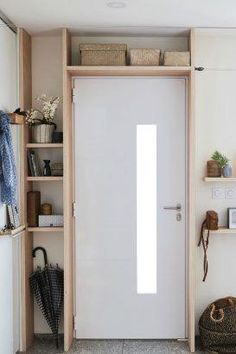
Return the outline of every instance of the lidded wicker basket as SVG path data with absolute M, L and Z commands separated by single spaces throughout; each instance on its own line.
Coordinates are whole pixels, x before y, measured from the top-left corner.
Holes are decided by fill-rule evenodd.
M 169 51 L 165 51 L 164 54 L 164 65 L 167 66 L 190 66 L 190 52 L 185 52 Z
M 160 55 L 161 51 L 158 49 L 151 49 L 153 48 L 147 49 L 144 48 L 140 49 L 130 49 L 130 65 L 137 66 L 159 66 L 160 64 Z
M 81 65 L 92 66 L 122 66 L 126 65 L 126 61 L 127 45 L 125 44 L 80 44 L 79 48 L 80 52 L 80 61 Z

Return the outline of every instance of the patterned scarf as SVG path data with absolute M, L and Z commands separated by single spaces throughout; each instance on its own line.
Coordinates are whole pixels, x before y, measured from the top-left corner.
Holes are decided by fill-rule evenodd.
M 0 110 L 0 185 L 1 189 L 0 194 L 0 199 L 3 204 L 10 205 L 16 205 L 16 196 L 17 180 L 16 167 L 13 149 L 12 144 L 12 140 L 10 126 L 10 119 L 7 114 Z

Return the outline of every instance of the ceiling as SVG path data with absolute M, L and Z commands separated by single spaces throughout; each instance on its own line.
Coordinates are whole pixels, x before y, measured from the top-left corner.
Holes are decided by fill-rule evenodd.
M 67 27 L 74 31 L 92 32 L 101 31 L 105 32 L 110 31 L 117 32 L 121 31 L 134 34 L 139 32 L 143 29 L 148 32 L 158 27 L 180 27 L 184 28 L 197 27 L 236 27 L 236 0 L 119 0 L 126 5 L 124 8 L 111 8 L 107 6 L 107 3 L 113 0 L 5 0 L 0 0 L 0 9 L 16 26 L 23 27 L 33 34 L 63 27 Z

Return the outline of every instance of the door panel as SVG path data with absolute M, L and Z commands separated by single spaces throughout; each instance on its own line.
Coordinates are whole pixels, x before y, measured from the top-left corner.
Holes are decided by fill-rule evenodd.
M 75 125 L 75 178 L 76 200 L 79 212 L 76 222 L 76 309 L 78 327 L 76 333 L 77 338 L 176 338 L 185 337 L 185 114 L 186 110 L 185 89 L 185 79 L 149 78 L 82 78 L 75 81 L 78 102 L 74 105 Z M 156 201 L 157 253 L 156 266 L 157 280 L 157 290 L 155 294 L 137 294 L 137 213 L 137 171 L 136 160 L 137 140 L 136 133 L 137 125 L 151 125 L 156 125 L 157 162 Z M 182 206 L 182 221 L 176 221 L 176 211 L 163 209 L 164 206 L 175 206 L 179 202 Z

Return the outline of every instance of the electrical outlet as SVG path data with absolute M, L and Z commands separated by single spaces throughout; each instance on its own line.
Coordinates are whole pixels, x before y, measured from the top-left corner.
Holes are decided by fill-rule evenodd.
M 224 188 L 217 187 L 213 187 L 215 188 L 212 188 L 212 199 L 225 199 L 225 192 Z
M 225 198 L 228 199 L 235 199 L 236 197 L 236 189 L 234 188 L 225 188 Z

